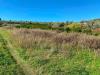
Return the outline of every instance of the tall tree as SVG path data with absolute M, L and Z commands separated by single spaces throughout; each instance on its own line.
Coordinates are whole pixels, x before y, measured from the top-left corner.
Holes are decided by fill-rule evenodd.
M 1 19 L 2 20 L 0 17 L 0 28 L 2 25 Z
M 0 22 L 2 20 L 0 17 Z

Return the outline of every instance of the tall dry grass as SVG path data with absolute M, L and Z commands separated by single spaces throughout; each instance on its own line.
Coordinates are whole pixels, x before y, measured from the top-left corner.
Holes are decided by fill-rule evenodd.
M 78 33 L 58 33 L 55 31 L 40 30 L 24 29 L 16 29 L 12 30 L 12 40 L 15 41 L 15 44 L 21 47 L 25 48 L 29 48 L 40 47 L 44 46 L 46 47 L 47 45 L 48 49 L 50 46 L 52 49 L 53 45 L 55 47 L 61 46 L 60 47 L 65 44 L 67 44 L 73 46 L 77 46 L 79 45 L 85 47 L 96 49 L 100 49 L 100 37 L 89 35 Z
M 100 37 L 89 35 L 78 33 L 70 33 L 62 32 L 64 33 L 59 33 L 55 31 L 40 30 L 24 29 L 11 29 L 12 33 L 11 40 L 14 45 L 17 48 L 21 47 L 22 49 L 19 50 L 19 55 L 26 61 L 30 64 L 31 64 L 34 69 L 35 71 L 36 69 L 36 73 L 44 72 L 46 74 L 44 75 L 48 75 L 46 73 L 49 69 L 54 68 L 55 64 L 57 64 L 57 66 L 61 65 L 65 63 L 65 64 L 67 63 L 66 60 L 70 61 L 71 63 L 78 62 L 77 64 L 71 64 L 71 67 L 69 68 L 73 69 L 73 65 L 76 65 L 81 63 L 83 67 L 88 67 L 83 64 L 88 63 L 93 63 L 95 65 L 94 63 L 96 63 L 97 51 L 98 50 L 100 49 Z M 49 64 L 53 64 L 54 66 L 49 65 Z M 94 49 L 94 51 L 90 51 L 93 49 Z M 90 48 L 92 49 L 87 49 Z M 69 71 L 68 68 L 67 70 Z M 60 61 L 60 65 L 59 63 Z M 45 69 L 46 67 L 46 71 Z M 65 75 L 67 75 L 66 73 Z M 49 66 L 51 67 L 48 67 Z M 91 69 L 91 66 L 90 67 Z

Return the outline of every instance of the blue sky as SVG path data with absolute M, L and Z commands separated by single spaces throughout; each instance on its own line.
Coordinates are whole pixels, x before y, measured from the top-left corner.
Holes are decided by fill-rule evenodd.
M 12 19 L 10 20 L 24 20 L 39 21 L 43 21 L 41 22 L 48 21 L 74 21 L 87 20 L 89 19 L 100 18 L 100 0 L 0 0 L 0 17 L 3 19 L 8 20 Z

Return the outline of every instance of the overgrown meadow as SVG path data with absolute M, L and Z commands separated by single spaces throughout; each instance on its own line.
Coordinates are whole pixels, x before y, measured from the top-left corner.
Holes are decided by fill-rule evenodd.
M 19 22 L 15 21 L 8 21 L 0 20 L 0 65 L 0 75 L 100 75 L 100 30 L 100 19 L 93 19 L 95 20 L 76 22 L 37 22 L 23 21 Z
M 29 29 L 19 28 L 21 29 L 13 28 L 11 29 L 7 28 L 3 28 L 0 33 L 2 32 L 1 36 L 2 34 L 6 34 L 5 35 L 2 35 L 7 38 L 7 39 L 11 44 L 13 46 L 13 50 L 15 50 L 18 54 L 18 55 L 26 64 L 30 65 L 30 66 L 29 70 L 31 67 L 33 72 L 34 70 L 34 74 L 32 72 L 31 75 L 99 75 L 100 75 L 100 40 L 100 36 L 89 35 L 84 33 L 72 32 L 69 33 L 65 32 L 58 32 L 55 30 L 47 30 L 33 29 Z M 24 68 L 26 68 L 25 66 Z

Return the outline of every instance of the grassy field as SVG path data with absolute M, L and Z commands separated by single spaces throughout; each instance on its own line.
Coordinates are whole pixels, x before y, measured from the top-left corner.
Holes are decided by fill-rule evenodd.
M 7 48 L 7 43 L 3 38 L 1 34 L 0 36 L 0 75 L 24 75 L 24 74 L 20 67 L 17 63 L 15 59 L 14 61 L 14 59 L 11 54 L 10 54 L 8 46 Z
M 6 74 L 4 75 L 23 75 L 23 74 L 27 75 L 100 75 L 100 54 L 100 36 L 86 35 L 88 34 L 80 33 L 70 33 L 64 32 L 60 33 L 55 31 L 46 30 L 42 30 L 24 29 L 13 29 L 1 28 L 0 31 L 0 38 L 4 41 L 0 41 L 0 45 L 1 51 L 0 56 L 2 56 L 3 52 L 5 55 L 5 60 L 11 64 L 9 65 L 7 65 L 7 67 L 9 66 L 13 67 L 12 68 L 8 68 L 9 71 L 5 72 Z M 8 47 L 7 49 L 11 49 L 9 50 L 5 50 L 5 48 L 1 48 L 3 47 L 2 45 L 3 43 L 6 48 L 6 45 L 9 46 L 9 44 L 13 47 Z M 5 71 L 4 68 L 1 68 L 0 69 L 1 73 Z M 5 41 L 9 43 L 6 44 L 5 46 Z M 4 59 L 0 59 L 2 62 Z M 22 70 L 24 71 L 20 71 L 20 67 Z M 3 65 L 1 66 L 5 67 L 4 66 L 6 63 Z M 14 64 L 14 66 L 10 66 L 13 64 Z M 17 68 L 15 67 L 20 66 Z M 11 71 L 12 73 L 12 74 L 10 73 Z M 24 73 L 22 74 L 20 73 Z M 14 54 L 16 55 L 13 55 Z M 9 56 L 6 56 L 7 55 Z

